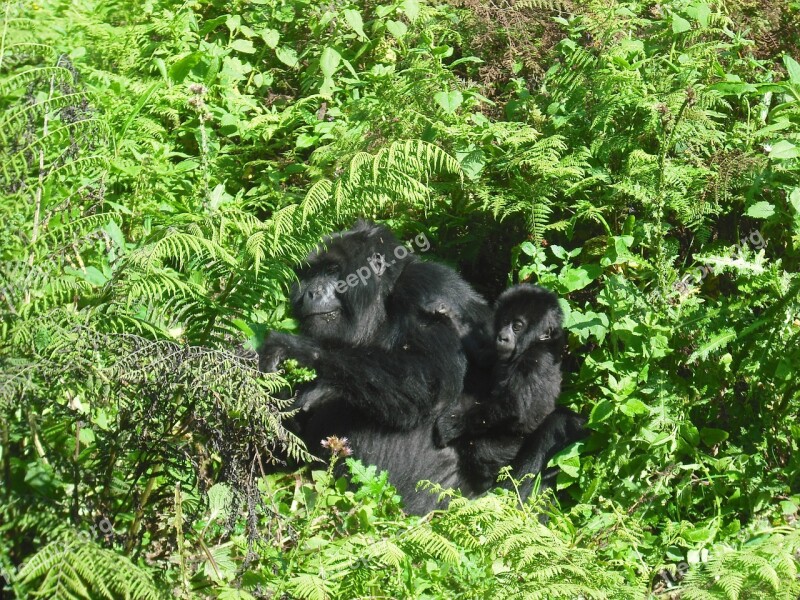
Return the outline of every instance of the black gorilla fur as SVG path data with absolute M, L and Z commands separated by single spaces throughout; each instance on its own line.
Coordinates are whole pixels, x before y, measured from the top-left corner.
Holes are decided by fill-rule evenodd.
M 415 285 L 411 287 L 411 293 L 398 298 L 400 306 L 414 306 L 416 311 L 448 323 L 454 328 L 460 338 L 470 366 L 481 369 L 490 368 L 494 363 L 494 341 L 491 329 L 492 311 L 480 295 L 475 292 L 469 284 L 458 276 L 454 277 L 453 271 L 446 266 L 428 262 L 426 267 L 435 278 L 428 281 L 434 285 Z
M 453 448 L 436 449 L 431 438 L 433 416 L 461 393 L 467 362 L 460 337 L 449 323 L 426 314 L 415 302 L 422 290 L 447 290 L 466 285 L 457 273 L 440 265 L 421 262 L 413 254 L 398 260 L 394 250 L 402 245 L 386 227 L 360 222 L 351 230 L 324 239 L 323 246 L 310 254 L 291 295 L 293 312 L 299 320 L 302 335 L 270 334 L 259 352 L 261 370 L 273 371 L 283 359 L 291 357 L 315 369 L 318 378 L 298 391 L 297 405 L 305 411 L 301 434 L 312 453 L 323 438 L 332 435 L 348 437 L 355 457 L 389 471 L 392 483 L 404 497 L 407 511 L 420 514 L 436 507 L 435 495 L 415 493 L 418 480 L 427 479 L 472 494 L 459 475 L 457 450 Z M 373 270 L 370 278 L 340 294 L 335 283 L 372 261 L 380 261 L 386 268 Z M 487 315 L 488 307 L 475 293 L 461 298 L 452 298 L 460 315 Z
M 326 238 L 321 247 L 310 254 L 291 295 L 293 312 L 300 322 L 301 335 L 270 334 L 260 349 L 260 369 L 273 372 L 284 358 L 292 358 L 315 369 L 318 378 L 298 390 L 297 406 L 302 408 L 301 436 L 312 452 L 326 436 L 348 437 L 354 456 L 389 472 L 391 482 L 403 497 L 408 512 L 422 514 L 438 506 L 434 494 L 416 493 L 417 481 L 427 479 L 447 487 L 459 487 L 467 497 L 486 491 L 473 486 L 455 447 L 438 448 L 433 442 L 433 420 L 444 408 L 461 398 L 468 366 L 487 359 L 489 307 L 457 273 L 443 265 L 421 262 L 412 254 L 395 253 L 401 242 L 384 226 L 358 222 L 352 229 Z M 537 464 L 571 441 L 555 436 L 544 436 L 529 448 L 530 457 L 520 457 L 520 465 Z M 371 275 L 350 288 L 336 284 L 369 264 Z M 435 300 L 445 301 L 452 314 L 445 319 L 430 308 Z
M 489 389 L 474 402 L 457 401 L 437 419 L 435 430 L 436 444 L 442 447 L 460 437 L 458 444 L 467 471 L 476 485 L 481 488 L 492 485 L 500 467 L 513 464 L 527 436 L 535 431 L 555 409 L 561 385 L 561 356 L 564 344 L 563 317 L 556 294 L 538 286 L 521 284 L 507 290 L 497 299 L 494 320 L 496 362 L 490 380 Z

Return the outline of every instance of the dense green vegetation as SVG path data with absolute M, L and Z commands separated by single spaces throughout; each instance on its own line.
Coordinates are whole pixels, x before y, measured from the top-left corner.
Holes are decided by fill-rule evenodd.
M 20 598 L 573 598 L 797 599 L 800 594 L 800 273 L 800 3 L 795 1 L 613 0 L 535 0 L 435 3 L 419 0 L 312 3 L 306 0 L 219 1 L 27 0 L 4 3 L 0 22 L 0 533 L 0 592 Z M 276 390 L 308 375 L 302 368 L 282 378 L 258 374 L 251 347 L 270 329 L 293 330 L 285 303 L 293 267 L 324 233 L 349 226 L 359 215 L 387 222 L 403 240 L 424 232 L 432 244 L 426 257 L 452 264 L 491 300 L 512 281 L 537 281 L 559 292 L 568 315 L 569 358 L 562 402 L 588 417 L 591 436 L 559 456 L 558 497 L 546 496 L 520 507 L 513 494 L 496 493 L 472 502 L 455 497 L 448 511 L 421 519 L 406 517 L 385 476 L 351 461 L 352 486 L 332 476 L 332 466 L 298 474 L 262 476 L 276 447 L 303 458 L 306 451 L 281 424 L 288 403 L 273 399 Z

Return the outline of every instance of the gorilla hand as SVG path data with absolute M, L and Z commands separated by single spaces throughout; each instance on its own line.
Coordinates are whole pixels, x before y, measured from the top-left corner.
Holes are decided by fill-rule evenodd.
M 326 403 L 339 397 L 331 388 L 325 385 L 311 382 L 308 386 L 298 392 L 297 397 L 292 408 L 298 408 L 304 412 L 309 412 L 317 409 Z
M 457 403 L 448 407 L 436 420 L 433 431 L 434 441 L 435 445 L 439 448 L 443 448 L 449 445 L 455 439 L 461 436 L 464 432 L 463 414 L 456 409 Z
M 276 332 L 271 332 L 265 340 L 259 351 L 259 369 L 263 372 L 276 372 L 283 361 L 289 358 L 295 359 L 304 366 L 313 368 L 320 355 L 317 344 L 300 336 Z

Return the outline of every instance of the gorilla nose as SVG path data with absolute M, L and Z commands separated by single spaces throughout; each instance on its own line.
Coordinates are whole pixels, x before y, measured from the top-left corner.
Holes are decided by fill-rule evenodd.
M 509 339 L 508 335 L 501 333 L 502 334 L 498 334 L 497 339 L 498 342 L 503 343 L 508 343 Z
M 306 293 L 306 296 L 308 300 L 313 300 L 320 296 L 322 293 L 322 288 L 318 286 L 318 287 L 313 288 L 309 288 Z

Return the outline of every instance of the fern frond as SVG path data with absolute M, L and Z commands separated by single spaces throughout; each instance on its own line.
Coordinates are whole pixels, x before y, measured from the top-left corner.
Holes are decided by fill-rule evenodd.
M 160 600 L 167 597 L 155 585 L 150 575 L 124 556 L 98 546 L 92 542 L 73 538 L 65 540 L 53 542 L 42 548 L 24 563 L 18 574 L 23 585 L 36 595 L 56 600 L 73 600 L 77 597 L 89 599 L 98 595 L 107 598 L 124 597 L 133 600 Z
M 331 582 L 325 580 L 318 576 L 307 574 L 303 574 L 293 578 L 289 581 L 289 586 L 298 597 L 307 600 L 329 600 L 332 596 L 334 589 Z

